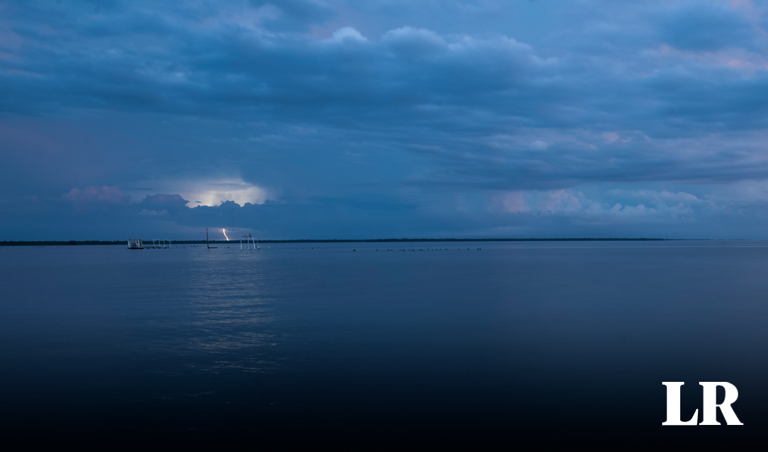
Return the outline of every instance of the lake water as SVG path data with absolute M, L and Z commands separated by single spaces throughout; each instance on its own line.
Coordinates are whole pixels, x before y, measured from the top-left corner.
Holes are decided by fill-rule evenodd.
M 241 251 L 237 244 L 212 249 L 179 245 L 169 250 L 129 250 L 121 246 L 0 247 L 0 388 L 0 418 L 2 433 L 56 438 L 60 435 L 182 439 L 254 438 L 263 441 L 325 440 L 469 442 L 540 440 L 575 444 L 654 445 L 661 441 L 740 440 L 758 433 L 768 422 L 763 408 L 768 400 L 768 242 L 669 241 L 661 242 L 535 242 L 271 244 L 258 251 Z M 733 406 L 744 427 L 664 428 L 666 400 L 662 381 L 683 381 L 683 418 L 702 408 L 699 381 L 729 381 L 739 388 L 739 399 Z

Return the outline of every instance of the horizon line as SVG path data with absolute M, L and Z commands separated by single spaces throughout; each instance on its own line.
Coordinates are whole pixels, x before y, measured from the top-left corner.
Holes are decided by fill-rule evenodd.
M 258 240 L 259 243 L 371 243 L 394 242 L 492 242 L 515 241 L 659 241 L 682 240 L 733 240 L 740 241 L 752 239 L 714 239 L 698 238 L 692 239 L 670 238 L 648 238 L 644 237 L 638 238 L 617 237 L 551 238 L 532 238 L 396 238 L 374 239 L 270 239 Z M 81 245 L 118 245 L 125 244 L 127 240 L 40 240 L 32 241 L 16 240 L 14 241 L 0 241 L 0 246 Z M 167 240 L 174 244 L 205 244 L 207 240 Z M 210 240 L 209 243 L 238 243 L 240 238 L 229 240 Z M 141 240 L 146 243 L 151 243 L 153 240 Z

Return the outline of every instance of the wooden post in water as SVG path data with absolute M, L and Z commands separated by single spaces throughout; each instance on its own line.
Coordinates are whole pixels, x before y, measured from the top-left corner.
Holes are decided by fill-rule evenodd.
M 209 243 L 208 234 L 208 228 L 206 228 L 206 239 L 207 249 L 217 249 L 217 247 L 210 247 Z

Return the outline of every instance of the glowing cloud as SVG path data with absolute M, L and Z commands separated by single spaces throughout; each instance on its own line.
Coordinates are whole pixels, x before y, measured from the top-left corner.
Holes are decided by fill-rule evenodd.
M 190 200 L 187 206 L 192 207 L 200 205 L 205 206 L 216 206 L 226 201 L 232 201 L 243 207 L 246 203 L 255 204 L 263 204 L 267 199 L 267 192 L 263 189 L 255 185 L 249 184 L 240 179 L 234 180 L 206 181 L 198 183 L 194 186 L 189 186 L 184 189 L 180 190 L 180 194 L 186 199 Z
M 239 178 L 220 179 L 186 180 L 166 180 L 162 181 L 152 180 L 143 181 L 138 184 L 154 188 L 146 190 L 143 189 L 131 191 L 135 199 L 142 199 L 147 196 L 154 198 L 160 193 L 171 193 L 179 199 L 187 200 L 186 206 L 192 208 L 198 206 L 219 206 L 222 202 L 231 201 L 243 207 L 246 203 L 255 204 L 263 204 L 268 198 L 268 192 L 260 187 L 246 182 Z M 167 197 L 172 195 L 162 195 Z

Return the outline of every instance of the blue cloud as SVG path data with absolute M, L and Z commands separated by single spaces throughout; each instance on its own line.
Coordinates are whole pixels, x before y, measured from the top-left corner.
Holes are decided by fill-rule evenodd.
M 0 148 L 8 164 L 1 168 L 2 210 L 32 224 L 46 211 L 77 224 L 85 215 L 138 228 L 264 225 L 266 232 L 306 236 L 310 233 L 354 235 L 457 233 L 492 234 L 544 225 L 554 231 L 581 227 L 586 233 L 633 225 L 664 231 L 663 224 L 695 224 L 697 218 L 736 215 L 726 207 L 744 203 L 759 218 L 764 201 L 748 191 L 715 203 L 717 210 L 684 202 L 682 206 L 611 198 L 610 192 L 635 184 L 660 193 L 677 187 L 706 186 L 713 195 L 727 186 L 759 182 L 768 178 L 768 160 L 764 159 L 768 62 L 763 56 L 759 6 L 721 1 L 621 3 L 595 0 L 556 6 L 548 2 L 448 1 L 437 7 L 433 3 L 329 0 L 164 3 L 115 1 L 3 2 L 0 20 Z M 269 201 L 200 207 L 187 195 L 233 179 Z M 498 207 L 503 193 L 523 193 L 525 209 L 512 213 Z M 578 199 L 582 209 L 558 208 L 558 195 Z M 576 195 L 585 186 L 601 187 L 589 201 Z M 115 203 L 100 187 L 116 187 Z M 503 229 L 510 221 L 521 222 L 512 229 Z
M 724 1 L 685 1 L 670 5 L 668 10 L 660 11 L 661 17 L 659 21 L 661 36 L 665 43 L 681 49 L 698 51 L 703 50 L 718 50 L 724 48 L 751 48 L 753 41 L 756 37 L 754 28 L 746 16 Z

